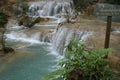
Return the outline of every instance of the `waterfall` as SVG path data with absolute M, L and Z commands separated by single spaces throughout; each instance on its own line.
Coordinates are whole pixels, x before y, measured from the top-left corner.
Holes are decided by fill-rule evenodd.
M 32 11 L 28 14 L 31 16 L 54 16 L 58 15 L 62 13 L 65 13 L 65 7 L 67 11 L 68 10 L 71 14 L 72 12 L 73 11 L 71 7 L 72 3 L 72 1 L 70 0 L 68 1 L 45 1 L 35 2 L 29 3 L 30 7 L 28 8 Z
M 16 40 L 21 41 L 32 43 L 48 42 L 53 44 L 54 48 L 61 54 L 65 53 L 64 52 L 65 46 L 67 46 L 69 43 L 71 38 L 74 37 L 78 40 L 86 41 L 87 38 L 91 35 L 92 35 L 92 32 L 85 31 L 72 29 L 73 28 L 68 28 L 64 26 L 61 27 L 57 30 L 55 30 L 56 28 L 56 24 L 61 22 L 64 21 L 65 21 L 65 15 L 69 15 L 67 13 L 68 12 L 70 17 L 75 16 L 73 15 L 74 11 L 72 8 L 72 0 L 58 0 L 60 1 L 56 0 L 51 0 L 53 1 L 46 0 L 48 1 L 44 0 L 46 1 L 30 2 L 29 3 L 29 8 L 31 11 L 32 12 L 28 13 L 29 16 L 36 17 L 40 16 L 41 17 L 52 17 L 50 18 L 55 19 L 54 21 L 55 25 L 48 23 L 50 22 L 46 23 L 42 23 L 42 21 L 39 25 L 37 24 L 33 27 L 35 27 L 35 31 L 34 29 L 21 31 L 13 31 L 8 34 L 6 34 L 7 38 Z M 51 32 L 49 32 L 52 27 L 55 31 Z M 14 26 L 13 29 L 18 29 L 18 26 Z M 49 31 L 48 32 L 44 32 L 45 29 L 49 29 Z M 23 28 L 21 25 L 19 28 Z M 44 29 L 42 32 L 43 27 Z M 67 9 L 67 12 L 66 11 Z
M 52 43 L 55 50 L 61 54 L 62 56 L 63 54 L 65 49 L 65 45 L 66 47 L 69 43 L 72 37 L 75 37 L 76 40 L 81 40 L 85 42 L 89 36 L 90 37 L 92 34 L 93 36 L 93 32 L 81 30 L 77 29 L 77 30 L 72 28 L 64 27 L 66 26 L 62 26 L 57 29 L 52 29 L 50 30 L 46 33 L 45 34 L 38 30 L 40 29 L 38 27 L 36 31 L 35 31 L 31 29 L 30 31 L 29 29 L 18 31 L 13 31 L 8 34 L 6 34 L 6 36 L 7 38 L 19 41 L 27 42 L 33 44 L 38 44 L 42 42 Z
M 76 29 L 74 36 L 75 34 L 75 39 L 78 40 L 84 41 L 84 43 L 87 39 L 89 37 L 94 34 L 92 33 L 94 32 L 89 31 L 77 30 Z
M 62 26 L 57 29 L 51 29 L 46 33 L 45 34 L 40 31 L 39 32 L 39 27 L 35 29 L 38 29 L 35 31 L 31 29 L 30 31 L 29 29 L 18 31 L 13 31 L 8 34 L 6 34 L 6 36 L 7 38 L 15 40 L 20 41 L 26 42 L 34 44 L 34 43 L 37 44 L 44 42 L 51 43 L 53 44 L 54 49 L 62 55 L 64 53 L 65 47 L 66 46 L 68 45 L 72 37 L 75 37 L 76 40 L 81 40 L 85 42 L 89 36 L 90 37 L 92 34 L 93 36 L 93 32 L 81 30 L 78 29 L 78 30 L 72 28 L 64 27 L 66 26 Z M 14 27 L 19 28 L 19 25 L 18 27 L 16 26 Z
M 80 40 L 85 42 L 89 36 L 90 37 L 92 34 L 93 36 L 93 32 L 86 31 L 82 30 L 77 30 L 70 28 L 68 28 L 64 26 L 63 26 L 59 28 L 57 32 L 56 30 L 56 32 L 53 36 L 52 42 L 54 46 L 55 49 L 62 55 L 63 55 L 65 49 L 65 45 L 66 47 L 69 43 L 72 37 L 75 37 L 75 39 Z
M 68 42 L 69 41 L 67 41 L 69 37 L 68 35 L 72 33 L 72 30 L 71 32 L 70 29 L 63 27 L 61 27 L 57 30 L 59 31 L 55 31 L 57 32 L 53 35 L 53 41 L 52 42 L 54 46 L 54 47 L 59 53 L 63 53 L 64 48 L 66 41 Z M 68 31 L 70 31 L 70 32 L 69 34 Z M 70 37 L 71 37 L 71 36 L 70 35 Z M 66 39 L 67 39 L 67 40 L 66 40 Z

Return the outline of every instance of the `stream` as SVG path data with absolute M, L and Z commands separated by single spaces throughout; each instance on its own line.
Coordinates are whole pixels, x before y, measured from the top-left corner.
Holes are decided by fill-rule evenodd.
M 57 61 L 62 57 L 53 49 L 53 45 L 51 43 L 40 41 L 41 36 L 41 32 L 38 30 L 42 27 L 37 27 L 33 29 L 18 30 L 20 26 L 17 26 L 13 25 L 8 33 L 6 33 L 6 38 L 7 36 L 6 43 L 7 41 L 7 46 L 12 46 L 15 50 L 15 54 L 12 55 L 12 54 L 4 59 L 0 60 L 0 80 L 43 80 L 43 77 L 52 71 L 56 69 L 56 65 Z M 53 26 L 52 27 L 53 29 Z
M 3 61 L 1 62 L 0 60 L 0 80 L 43 80 L 43 76 L 47 74 L 53 70 L 55 69 L 55 67 L 56 63 L 59 58 L 56 54 L 56 53 L 50 50 L 51 49 L 47 49 L 49 46 L 49 48 L 52 46 L 45 44 L 32 44 L 34 45 L 30 45 L 30 46 L 19 49 L 20 50 L 24 51 L 22 50 L 30 51 L 27 53 L 23 52 L 22 55 L 23 56 L 15 56 L 17 55 L 16 53 L 13 57 L 15 58 L 11 61 Z
M 71 14 L 72 9 L 70 7 L 70 1 L 72 0 L 64 0 L 66 1 L 60 0 L 53 0 L 51 1 L 47 1 L 31 2 L 29 3 L 30 7 L 28 7 L 34 11 L 29 14 L 27 14 L 31 17 L 37 17 L 50 18 L 50 21 L 48 22 L 44 22 L 37 24 L 36 24 L 30 29 L 21 29 L 25 26 L 19 26 L 16 24 L 10 25 L 12 26 L 8 28 L 8 32 L 5 34 L 6 38 L 7 46 L 13 47 L 15 50 L 15 54 L 11 54 L 6 57 L 2 59 L 0 59 L 0 80 L 44 80 L 43 77 L 57 68 L 56 64 L 63 56 L 62 57 L 64 50 L 65 46 L 70 42 L 71 37 L 73 37 L 73 36 L 78 40 L 86 41 L 87 37 L 88 37 L 94 34 L 94 32 L 85 31 L 81 30 L 76 30 L 67 28 L 64 26 L 60 27 L 57 31 L 57 27 L 60 22 L 64 22 L 65 20 L 63 13 L 65 13 L 65 6 Z M 33 10 L 35 9 L 36 11 Z
M 50 42 L 48 36 L 49 36 L 49 32 L 54 32 L 53 29 L 55 30 L 57 28 L 57 24 L 63 20 L 64 20 L 61 16 L 57 17 L 55 16 L 60 13 L 60 9 L 63 13 L 65 11 L 64 9 L 65 6 L 69 7 L 71 3 L 67 2 L 61 2 L 51 1 L 45 2 L 47 1 L 41 1 L 39 2 L 30 2 L 30 9 L 34 10 L 29 14 L 27 15 L 34 17 L 39 17 L 47 18 L 45 17 L 52 19 L 52 21 L 40 23 L 41 24 L 36 24 L 33 28 L 29 29 L 21 29 L 25 26 L 18 26 L 16 23 L 12 25 L 8 28 L 8 32 L 5 34 L 6 38 L 7 46 L 13 47 L 15 50 L 15 54 L 11 54 L 2 59 L 0 59 L 0 80 L 43 80 L 43 77 L 57 68 L 56 64 L 62 57 L 62 56 L 58 54 L 54 48 L 52 43 L 47 43 Z M 34 11 L 35 8 L 38 11 Z M 62 7 L 63 5 L 64 7 Z

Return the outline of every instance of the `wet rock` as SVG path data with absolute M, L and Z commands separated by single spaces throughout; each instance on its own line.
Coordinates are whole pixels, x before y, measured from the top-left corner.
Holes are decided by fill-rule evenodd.
M 44 40 L 44 42 L 50 42 L 50 40 L 48 36 L 46 36 Z

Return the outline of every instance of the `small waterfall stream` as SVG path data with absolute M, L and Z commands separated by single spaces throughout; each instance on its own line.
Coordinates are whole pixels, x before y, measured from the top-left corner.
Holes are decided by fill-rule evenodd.
M 71 28 L 68 28 L 64 26 L 63 26 L 59 28 L 58 31 L 57 30 L 53 37 L 52 43 L 53 43 L 55 49 L 62 55 L 63 55 L 65 47 L 66 46 L 69 44 L 70 40 L 70 39 L 74 37 L 75 39 L 80 40 L 85 42 L 89 36 L 90 37 L 92 34 L 93 36 L 93 32 L 78 30 L 80 29 L 76 30 Z
M 15 50 L 16 48 L 16 54 L 13 55 L 7 58 L 0 60 L 0 80 L 43 80 L 43 76 L 44 76 L 53 70 L 56 69 L 56 66 L 55 66 L 58 60 L 61 59 L 62 56 L 61 56 L 56 52 L 51 43 L 45 42 L 41 42 L 42 34 L 39 30 L 39 26 L 34 32 L 34 29 L 30 29 L 20 30 L 16 27 L 16 31 L 15 28 L 12 28 L 9 30 L 13 30 L 6 33 L 7 40 L 7 45 L 10 46 L 14 47 Z M 49 33 L 43 36 L 44 37 L 49 34 Z

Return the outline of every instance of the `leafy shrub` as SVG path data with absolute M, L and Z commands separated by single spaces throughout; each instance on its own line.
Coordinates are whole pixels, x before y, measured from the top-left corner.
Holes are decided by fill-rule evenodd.
M 4 13 L 0 12 L 0 25 L 3 25 L 7 23 L 8 22 L 7 17 Z
M 63 59 L 59 61 L 58 65 L 58 69 L 54 71 L 46 76 L 45 75 L 45 80 L 107 80 L 111 80 L 111 72 L 109 66 L 108 64 L 107 66 L 107 62 L 108 60 L 104 57 L 108 54 L 109 50 L 110 49 L 102 49 L 94 51 L 89 51 L 85 50 L 85 46 L 81 41 L 77 41 L 74 39 L 72 39 L 69 45 L 66 47 L 65 58 L 63 58 Z M 79 70 L 80 74 L 75 74 L 78 76 L 74 76 L 72 77 L 77 77 L 79 78 L 74 79 L 74 78 L 71 79 L 71 77 L 70 73 L 76 70 Z M 80 77 L 79 76 L 81 75 L 84 75 Z

